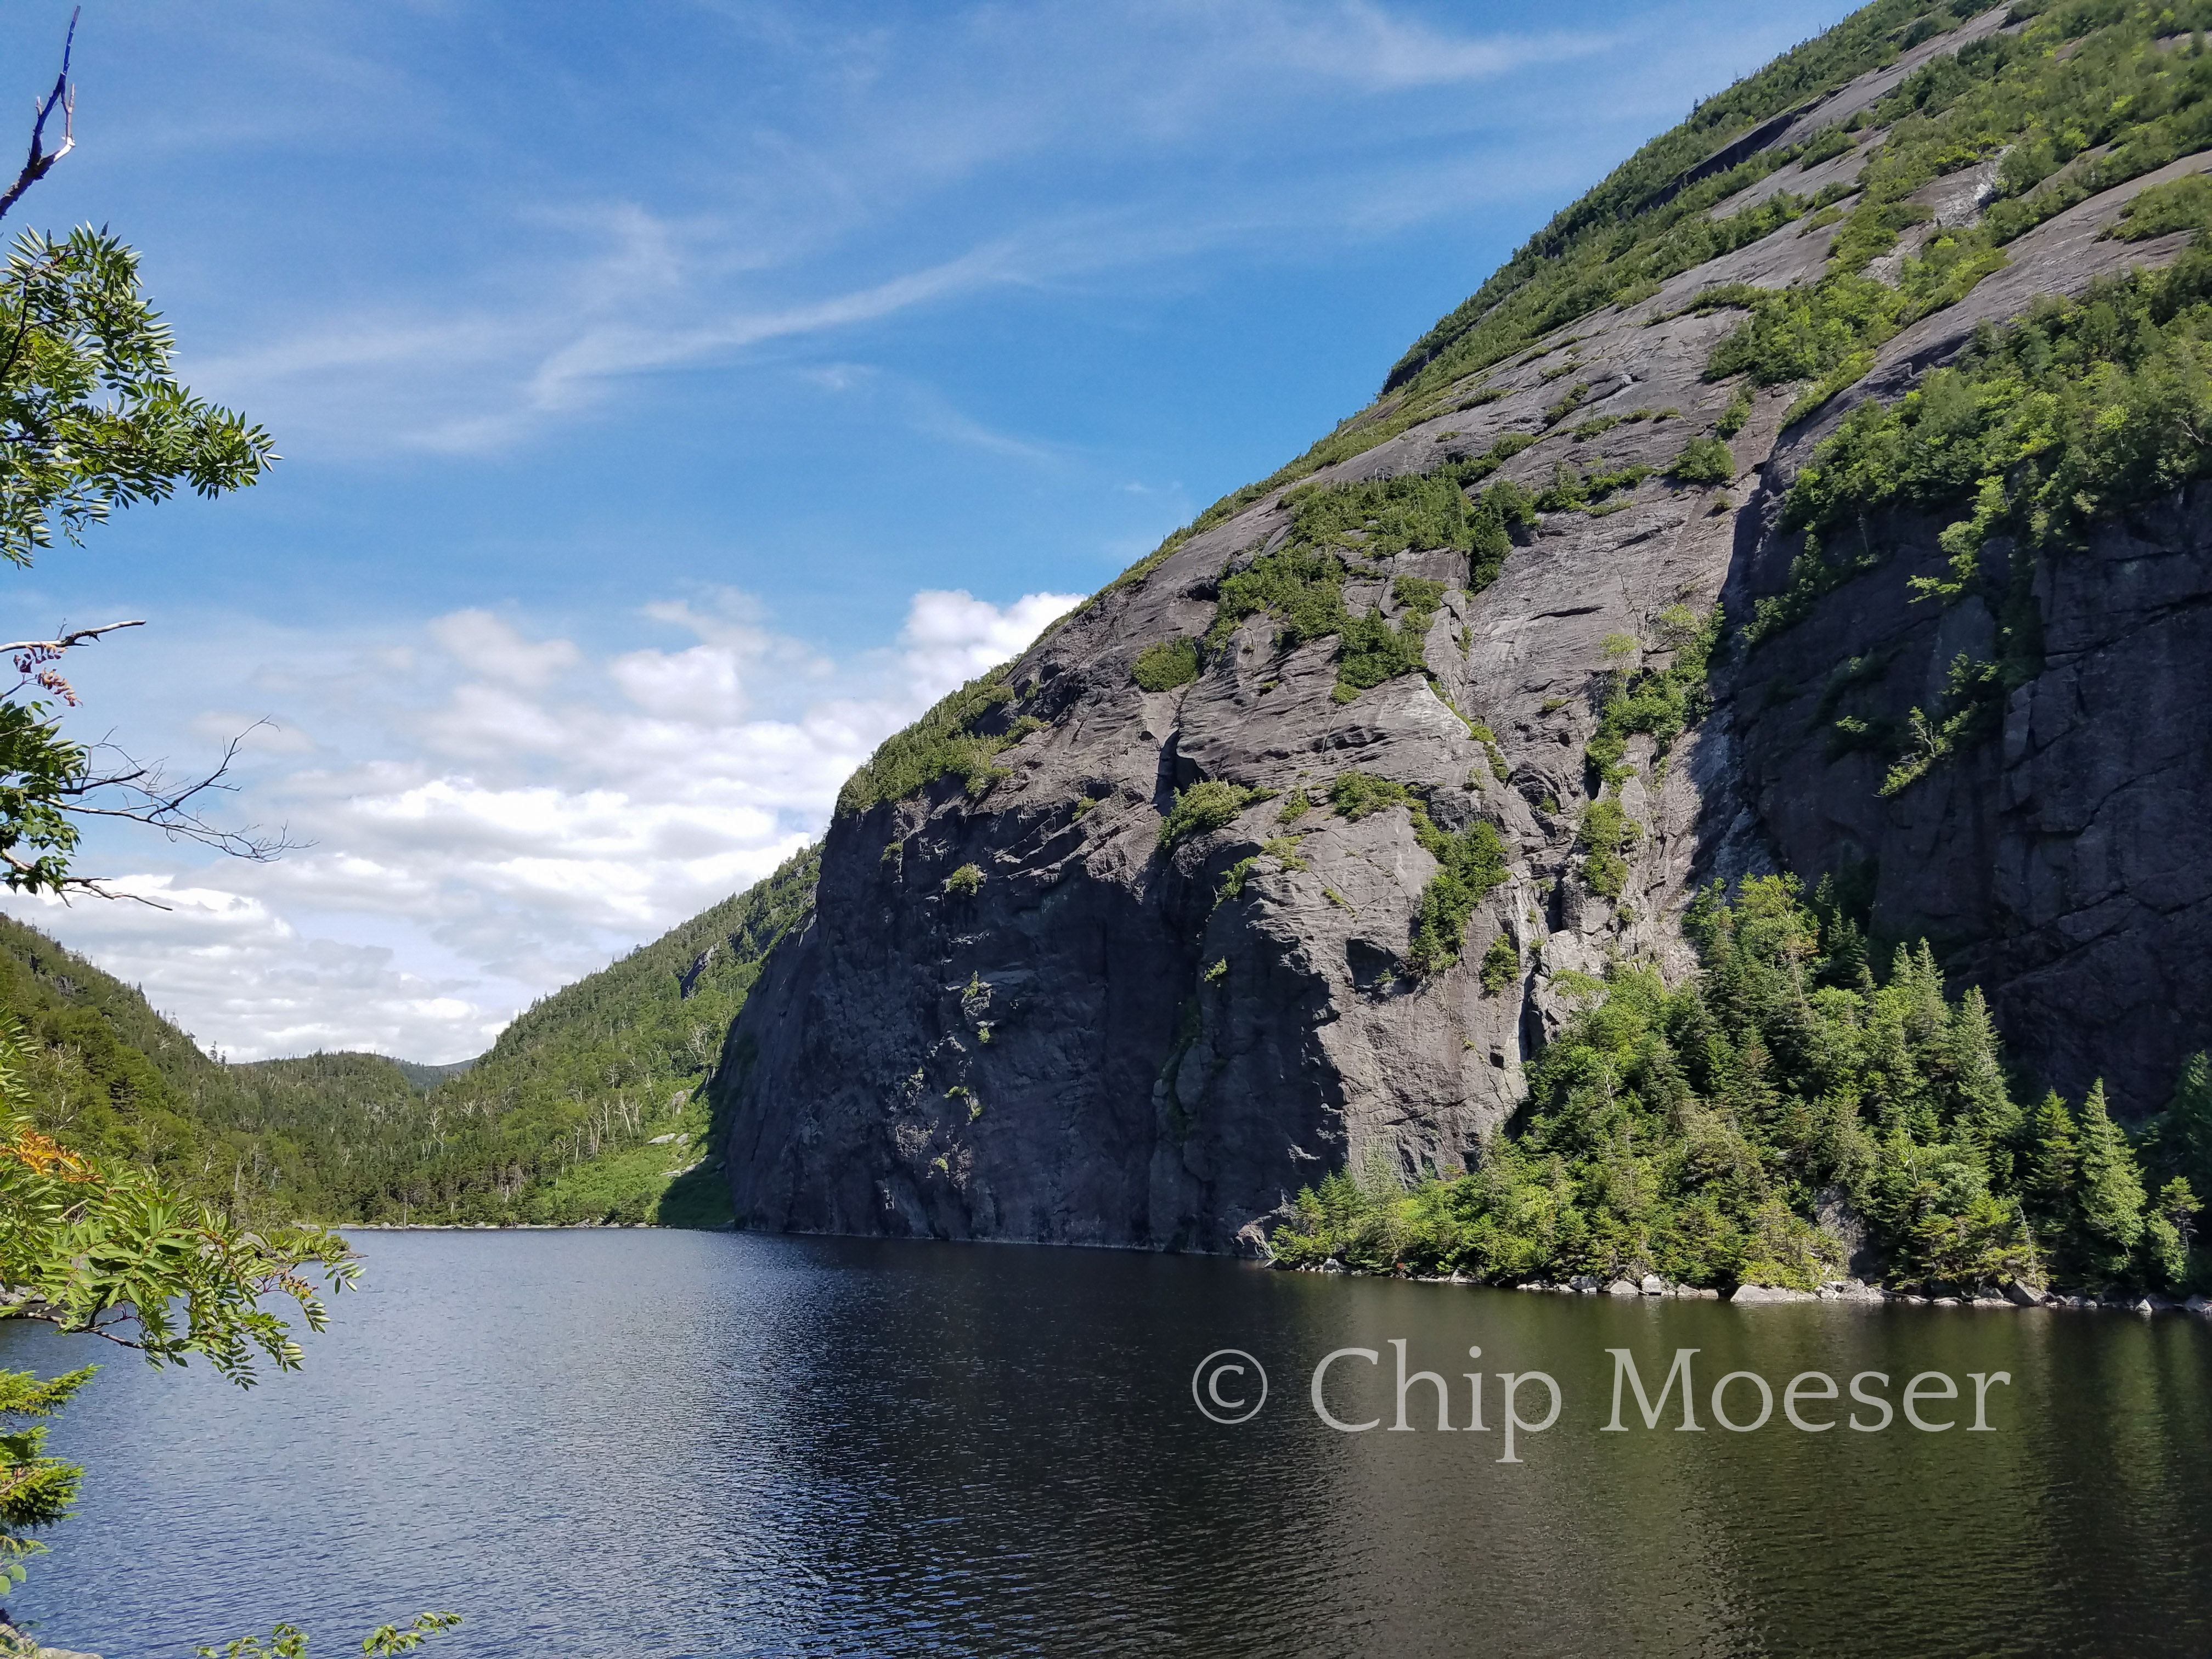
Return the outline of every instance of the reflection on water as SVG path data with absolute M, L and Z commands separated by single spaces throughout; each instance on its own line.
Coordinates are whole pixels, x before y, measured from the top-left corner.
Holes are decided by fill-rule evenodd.
M 1043 1249 L 626 1232 L 360 1235 L 368 1273 L 300 1374 L 240 1395 L 204 1372 L 160 1375 L 120 1356 L 56 1429 L 55 1449 L 93 1464 L 86 1504 L 13 1604 L 56 1642 L 137 1659 L 295 1618 L 321 1633 L 325 1659 L 373 1623 L 442 1605 L 470 1619 L 425 1655 L 696 1656 L 862 1653 L 2204 1654 L 2212 1644 L 2212 1326 L 2190 1317 L 1611 1300 L 1277 1273 L 1219 1261 Z M 1922 1371 L 1956 1378 L 1966 1397 L 1920 1408 L 1954 1430 L 1802 1432 L 1784 1420 L 1782 1390 L 1802 1372 L 1887 1374 L 1892 1404 Z M 1313 1366 L 1334 1348 L 1376 1350 L 1331 1368 L 1328 1403 L 1345 1420 L 1395 1419 L 1393 1338 L 1451 1383 L 1453 1432 L 1437 1432 L 1433 1389 L 1413 1385 L 1407 1432 L 1334 1433 L 1308 1399 Z M 1701 1432 L 1680 1432 L 1678 1391 L 1657 1429 L 1604 1433 L 1620 1346 L 1656 1395 L 1674 1349 L 1694 1348 Z M 1206 1422 L 1193 1402 L 1192 1368 L 1230 1346 L 1256 1355 L 1272 1382 L 1266 1408 L 1239 1427 Z M 1501 1371 L 1553 1376 L 1565 1400 L 1558 1422 L 1500 1463 Z M 1777 1397 L 1765 1426 L 1735 1434 L 1711 1423 L 1711 1383 L 1735 1370 L 1759 1373 Z M 42 1332 L 0 1327 L 0 1364 L 57 1369 L 97 1357 Z M 1996 1372 L 1986 1433 L 1972 1433 L 1972 1373 Z M 1469 1432 L 1469 1371 L 1480 1370 L 1490 1433 Z M 1807 1420 L 1874 1413 L 1846 1399 L 1799 1406 Z M 1756 1389 L 1739 1381 L 1724 1402 L 1737 1422 L 1757 1415 Z M 1541 1387 L 1523 1388 L 1523 1417 L 1543 1416 Z

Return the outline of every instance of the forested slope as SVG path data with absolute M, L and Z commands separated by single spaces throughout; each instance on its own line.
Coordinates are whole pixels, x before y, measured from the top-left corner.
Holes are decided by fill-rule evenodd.
M 694 1097 L 766 948 L 811 902 L 812 855 L 800 855 L 771 878 L 534 1006 L 511 1025 L 487 1054 L 465 1067 L 416 1066 L 369 1054 L 341 1053 L 238 1065 L 218 1064 L 149 1006 L 143 995 L 23 923 L 0 917 L 0 1011 L 15 1021 L 24 1100 L 38 1124 L 74 1146 L 153 1166 L 184 1189 L 253 1219 L 298 1218 L 329 1221 L 656 1221 L 699 1226 L 727 1218 L 722 1184 L 707 1175 L 706 1112 Z
M 765 880 L 526 1011 L 468 1071 L 436 1086 L 425 1102 L 435 1132 L 404 1177 L 358 1196 L 361 1218 L 566 1222 L 599 1218 L 711 1225 L 730 1216 L 701 1088 L 770 946 L 810 913 L 819 855 L 810 848 Z

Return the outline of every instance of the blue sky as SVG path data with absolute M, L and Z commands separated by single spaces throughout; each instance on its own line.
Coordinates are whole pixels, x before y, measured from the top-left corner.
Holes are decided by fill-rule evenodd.
M 97 840 L 85 863 L 171 906 L 10 904 L 134 981 L 206 1043 L 240 1059 L 352 1046 L 441 1061 L 478 1052 L 515 1010 L 755 878 L 821 830 L 836 782 L 890 728 L 1026 638 L 1220 494 L 1271 470 L 1369 398 L 1394 357 L 1555 210 L 1692 105 L 1845 11 L 1793 0 L 1457 5 L 1358 0 L 942 5 L 694 0 L 656 5 L 88 3 L 76 57 L 77 149 L 16 209 L 12 228 L 105 222 L 138 248 L 191 386 L 263 421 L 286 459 L 241 496 L 137 509 L 6 580 L 9 638 L 129 615 L 152 623 L 74 662 L 79 730 L 191 767 L 257 718 L 230 817 L 289 826 L 309 846 L 270 867 L 210 860 L 148 836 Z M 19 0 L 0 19 L 18 109 L 50 81 L 68 6 Z

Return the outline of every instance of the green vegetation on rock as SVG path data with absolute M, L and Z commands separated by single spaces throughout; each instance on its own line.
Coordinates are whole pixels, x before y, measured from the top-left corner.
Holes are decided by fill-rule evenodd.
M 1425 811 L 1416 811 L 1413 822 L 1418 841 L 1437 860 L 1439 868 L 1424 886 L 1416 913 L 1408 960 L 1416 971 L 1439 973 L 1459 961 L 1469 921 L 1480 902 L 1509 878 L 1506 846 L 1494 824 L 1480 819 L 1455 836 L 1435 828 Z
M 1341 1171 L 1303 1194 L 1272 1240 L 1278 1260 L 1291 1266 L 1333 1258 L 1366 1270 L 1464 1274 L 1490 1282 L 1658 1274 L 1692 1285 L 1762 1283 L 1806 1289 L 1844 1273 L 1850 1254 L 1834 1224 L 1854 1217 L 1893 1285 L 1994 1285 L 2014 1280 L 2094 1290 L 2200 1284 L 2212 1264 L 2185 1249 L 2197 1201 L 2183 1172 L 2148 1183 L 2141 1156 L 2093 1091 L 2077 1114 L 2052 1095 L 2029 1110 L 2017 1103 L 1979 993 L 1948 1000 L 1929 950 L 1899 948 L 1887 983 L 1876 983 L 1859 927 L 1822 895 L 1808 907 L 1793 879 L 1767 877 L 1747 883 L 1733 905 L 1709 891 L 1688 919 L 1704 966 L 1691 981 L 1670 992 L 1651 969 L 1617 964 L 1531 1068 L 1531 1097 L 1510 1129 L 1491 1136 L 1467 1173 L 1406 1186 L 1393 1166 Z M 2212 1137 L 2212 1069 L 2199 1061 L 2149 1138 L 2154 1181 L 2182 1156 L 2200 1159 Z
M 1336 696 L 1339 702 L 1349 702 L 1359 693 L 1403 674 L 1425 672 L 1424 645 L 1429 628 L 1443 600 L 1444 584 L 1420 578 L 1399 576 L 1392 583 L 1392 598 L 1401 609 L 1400 620 L 1394 628 L 1377 605 L 1363 617 L 1349 617 L 1343 629 L 1338 661 Z
M 1349 769 L 1334 780 L 1329 803 L 1340 816 L 1352 823 L 1392 806 L 1406 806 L 1416 840 L 1436 860 L 1439 868 L 1424 886 L 1413 918 L 1407 961 L 1415 972 L 1431 974 L 1443 971 L 1459 960 L 1468 924 L 1480 902 L 1509 878 L 1506 846 L 1494 824 L 1480 818 L 1455 836 L 1437 826 L 1421 794 L 1403 784 Z
M 1519 979 L 1522 969 L 1521 954 L 1508 937 L 1501 933 L 1486 950 L 1480 965 L 1480 976 L 1486 991 L 1497 995 Z
M 2003 246 L 2075 203 L 2212 143 L 2212 67 L 2197 44 L 2177 53 L 2163 45 L 2202 26 L 2201 9 L 2086 0 L 2071 5 L 2012 9 L 2032 21 L 2021 35 L 1990 34 L 1915 71 L 1870 116 L 1889 133 L 1860 175 L 1857 204 L 1835 235 L 1827 274 L 1817 283 L 1743 296 L 1753 315 L 1715 350 L 1707 374 L 1716 379 L 1743 372 L 1761 385 L 1811 382 L 1784 419 L 1799 420 L 1866 373 L 1880 344 L 1916 319 L 1953 304 L 2006 262 Z M 1934 216 L 1909 195 L 1942 176 L 1997 156 L 1996 199 L 1972 226 L 1938 228 L 1884 281 L 1868 274 L 1872 261 L 1896 249 L 1903 234 Z M 2187 180 L 2148 191 L 2119 234 L 2139 238 L 2202 225 L 2208 199 L 2203 186 Z
M 1713 378 L 1746 372 L 1759 384 L 1810 383 L 1786 417 L 1798 420 L 1866 373 L 1875 348 L 1914 318 L 1953 303 L 2004 262 L 2003 246 L 2079 201 L 2212 143 L 2212 64 L 2197 43 L 2212 15 L 2203 0 L 2160 6 L 2132 0 L 2020 1 L 2009 11 L 2025 29 L 1987 34 L 1921 67 L 1879 105 L 1850 123 L 1885 131 L 1855 184 L 1832 184 L 1810 198 L 1784 190 L 1739 213 L 1711 218 L 1711 210 L 1783 167 L 1830 160 L 1856 143 L 1851 132 L 1830 125 L 1796 148 L 1752 148 L 1725 167 L 1731 144 L 1896 57 L 1908 40 L 1929 39 L 1989 9 L 1972 0 L 1924 10 L 1917 0 L 1877 0 L 1695 109 L 1687 122 L 1654 139 L 1552 222 L 1466 301 L 1413 344 L 1387 376 L 1381 396 L 1273 475 L 1224 497 L 1113 584 L 1140 580 L 1188 538 L 1322 468 L 1358 453 L 1438 413 L 1476 406 L 1498 393 L 1467 382 L 1591 313 L 1648 298 L 1666 280 L 1795 222 L 1843 216 L 1823 281 L 1779 291 L 1729 283 L 1700 295 L 1686 310 L 1741 305 L 1754 313 L 1713 356 Z M 1938 178 L 1996 160 L 1997 196 L 1977 225 L 1940 228 L 1886 282 L 1864 273 L 1930 215 L 1905 198 Z M 2192 192 L 2152 193 L 2136 234 L 2156 235 L 2191 223 Z
M 1230 824 L 1248 805 L 1273 797 L 1273 792 L 1208 779 L 1176 793 L 1169 813 L 1161 821 L 1158 837 L 1162 848 L 1169 848 L 1185 836 L 1207 834 Z
M 1726 443 L 1717 437 L 1701 437 L 1692 439 L 1668 466 L 1668 476 L 1677 482 L 1692 484 L 1725 483 L 1734 477 L 1736 469 L 1735 459 Z
M 906 799 L 945 775 L 962 775 L 971 794 L 979 792 L 997 775 L 992 763 L 998 753 L 1017 739 L 1010 732 L 985 734 L 976 729 L 1017 696 L 1008 679 L 1009 665 L 1002 665 L 969 682 L 934 705 L 915 723 L 888 738 L 840 789 L 837 805 L 839 813 L 862 813 L 884 802 Z
M 1280 544 L 1223 578 L 1206 645 L 1218 650 L 1246 617 L 1264 612 L 1279 619 L 1278 647 L 1332 636 L 1339 637 L 1337 697 L 1343 702 L 1401 674 L 1425 672 L 1421 642 L 1445 595 L 1445 584 L 1424 578 L 1396 576 L 1390 592 L 1402 615 L 1395 627 L 1376 606 L 1358 617 L 1344 603 L 1345 583 L 1355 574 L 1379 574 L 1376 562 L 1409 550 L 1458 551 L 1469 559 L 1464 590 L 1475 592 L 1494 580 L 1511 545 L 1510 527 L 1534 521 L 1534 509 L 1528 492 L 1505 480 L 1472 497 L 1466 492 L 1528 442 L 1524 434 L 1503 438 L 1483 457 L 1448 463 L 1436 471 L 1292 492 L 1291 531 Z
M 1148 692 L 1164 692 L 1196 681 L 1201 670 L 1198 641 L 1187 636 L 1158 642 L 1139 653 L 1133 666 L 1133 678 L 1139 688 Z
M 1818 599 L 1887 561 L 1881 514 L 1895 507 L 1948 521 L 1937 538 L 1948 562 L 1944 575 L 1912 578 L 1917 598 L 1943 604 L 1979 592 L 1997 612 L 2000 630 L 1991 660 L 1962 657 L 1951 665 L 1941 703 L 1911 712 L 1883 791 L 1896 793 L 1946 756 L 1994 733 L 2006 695 L 2041 669 L 2040 623 L 2031 596 L 2039 562 L 2083 545 L 2096 516 L 2149 501 L 2212 471 L 2212 453 L 2201 440 L 2212 414 L 2212 247 L 2192 246 L 2172 268 L 2098 281 L 2075 299 L 2043 298 L 2003 330 L 1984 326 L 1955 367 L 1939 370 L 1894 404 L 1862 404 L 1817 450 L 1785 497 L 1784 526 L 1806 532 L 1784 591 L 1759 600 L 1744 633 L 1754 646 L 1792 626 Z M 1848 712 L 1838 724 L 1847 737 L 1867 728 Z
M 1642 655 L 1642 647 L 1631 637 L 1630 650 L 1606 670 L 1600 700 L 1598 728 L 1585 751 L 1601 783 L 1622 781 L 1630 773 L 1624 762 L 1628 738 L 1634 733 L 1651 736 L 1656 752 L 1663 757 L 1680 733 L 1703 717 L 1711 702 L 1707 679 L 1711 654 L 1719 635 L 1722 617 L 1717 609 L 1702 617 L 1679 605 L 1668 607 L 1655 619 L 1658 649 L 1671 655 L 1665 665 L 1631 665 L 1626 657 Z
M 1758 239 L 1802 214 L 1806 204 L 1785 191 L 1741 214 L 1713 222 L 1707 210 L 1796 158 L 1798 152 L 1761 149 L 1730 167 L 1705 169 L 1727 141 L 1895 58 L 1905 30 L 1922 13 L 1918 0 L 1879 0 L 1696 108 L 1687 121 L 1646 144 L 1596 188 L 1559 215 L 1467 301 L 1411 347 L 1386 380 L 1384 392 L 1406 398 L 1462 380 L 1595 310 L 1650 294 L 1665 279 Z M 1937 15 L 1945 25 L 1985 8 L 1969 3 Z
M 1641 829 L 1616 798 L 1606 797 L 1592 801 L 1584 811 L 1577 832 L 1577 847 L 1583 854 L 1582 874 L 1590 890 L 1617 902 L 1624 893 L 1630 871 L 1624 854 L 1633 849 L 1641 839 Z
M 1652 475 L 1653 468 L 1638 464 L 1623 467 L 1581 471 L 1560 464 L 1555 466 L 1552 482 L 1534 499 L 1533 506 L 1540 512 L 1584 511 L 1602 501 L 1617 491 L 1632 490 Z

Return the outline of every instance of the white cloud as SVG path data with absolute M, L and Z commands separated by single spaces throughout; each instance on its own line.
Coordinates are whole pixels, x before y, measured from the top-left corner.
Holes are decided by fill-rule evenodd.
M 1003 611 L 962 590 L 926 591 L 915 594 L 902 638 L 903 663 L 911 683 L 937 686 L 939 696 L 1020 652 L 1050 622 L 1080 603 L 1085 596 L 1047 593 L 1027 595 Z
M 839 672 L 804 645 L 774 633 L 745 596 L 726 592 L 647 606 L 649 617 L 696 635 L 689 647 L 597 653 L 478 610 L 430 622 L 406 683 L 376 671 L 393 647 L 379 640 L 349 653 L 311 645 L 258 682 L 283 686 L 285 729 L 352 723 L 351 761 L 289 769 L 298 749 L 270 744 L 237 808 L 241 816 L 282 817 L 309 846 L 273 864 L 147 867 L 117 882 L 172 908 L 10 900 L 10 906 L 130 981 L 237 1059 L 348 1046 L 442 1061 L 479 1052 L 515 1010 L 764 875 L 820 832 L 838 786 L 884 737 L 948 690 L 1018 653 L 1080 596 L 1035 593 L 1001 607 L 958 590 L 915 593 L 897 640 Z M 232 718 L 217 709 L 182 721 L 217 732 Z M 426 710 L 401 698 L 427 684 L 434 700 Z
M 744 715 L 746 701 L 736 651 L 726 647 L 703 644 L 676 654 L 646 650 L 626 654 L 611 664 L 610 673 L 632 702 L 647 714 L 673 720 L 700 720 L 717 726 L 732 724 Z
M 581 659 L 574 644 L 563 639 L 533 643 L 524 639 L 509 623 L 483 610 L 466 610 L 441 617 L 429 624 L 430 635 L 466 670 L 527 690 L 539 689 L 557 674 L 574 667 Z
M 209 1048 L 234 1060 L 326 1048 L 368 1048 L 401 1055 L 487 1047 L 512 1010 L 486 1001 L 470 982 L 430 980 L 397 967 L 390 948 L 306 936 L 266 903 L 241 893 L 151 876 L 126 878 L 118 885 L 170 908 L 161 913 L 127 902 L 10 900 L 9 908 L 89 956 L 106 970 L 143 988 L 150 1000 Z

